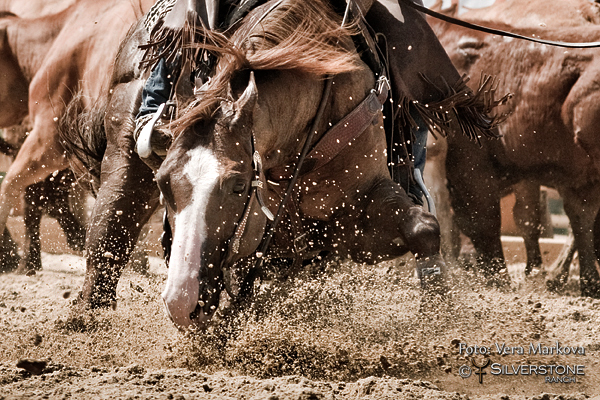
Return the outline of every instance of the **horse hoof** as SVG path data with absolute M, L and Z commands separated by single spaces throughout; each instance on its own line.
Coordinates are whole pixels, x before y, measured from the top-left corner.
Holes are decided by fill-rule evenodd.
M 511 280 L 510 276 L 506 270 L 506 269 L 494 273 L 491 277 L 488 277 L 486 283 L 488 287 L 497 289 L 502 290 L 507 290 L 511 288 Z
M 555 278 L 546 280 L 545 285 L 546 285 L 546 289 L 551 292 L 557 292 L 564 288 L 567 282 L 567 281 L 566 277 L 559 277 Z
M 35 275 L 36 271 L 41 271 L 42 269 L 41 260 L 38 262 L 30 262 L 30 260 L 22 259 L 21 259 L 18 267 L 15 271 L 14 270 L 15 274 L 24 275 L 30 276 Z

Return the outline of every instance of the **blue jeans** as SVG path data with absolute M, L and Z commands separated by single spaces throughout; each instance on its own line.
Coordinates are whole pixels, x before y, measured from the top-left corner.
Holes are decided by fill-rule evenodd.
M 423 177 L 426 160 L 427 152 L 426 148 L 428 133 L 427 125 L 423 119 L 414 107 L 411 107 L 410 112 L 411 116 L 417 124 L 417 127 L 411 127 L 411 134 L 415 139 L 412 148 L 412 152 L 414 168 L 420 170 Z M 424 194 L 420 187 L 415 184 L 411 184 L 408 191 L 419 199 L 422 199 Z
M 152 70 L 150 75 L 144 86 L 142 94 L 142 103 L 138 112 L 136 119 L 146 115 L 155 113 L 158 109 L 160 105 L 167 102 L 171 96 L 175 82 L 177 78 L 176 67 L 170 66 L 168 67 L 164 59 L 161 59 Z

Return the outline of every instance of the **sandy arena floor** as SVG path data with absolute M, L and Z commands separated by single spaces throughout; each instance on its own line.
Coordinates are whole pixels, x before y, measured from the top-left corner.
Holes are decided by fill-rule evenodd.
M 373 267 L 350 264 L 332 265 L 322 274 L 302 276 L 286 284 L 264 285 L 249 310 L 231 324 L 223 324 L 201 335 L 184 334 L 176 330 L 163 312 L 160 295 L 167 272 L 160 258 L 151 258 L 149 274 L 141 275 L 126 269 L 118 289 L 118 307 L 84 318 L 80 324 L 69 324 L 70 306 L 82 283 L 85 269 L 84 259 L 74 254 L 44 254 L 42 271 L 31 277 L 6 273 L 0 277 L 0 399 L 280 399 L 524 399 L 538 400 L 600 398 L 600 300 L 575 297 L 578 279 L 572 279 L 566 292 L 559 294 L 546 293 L 541 275 L 527 281 L 522 278 L 523 264 L 512 264 L 510 270 L 515 282 L 512 290 L 500 291 L 484 287 L 475 276 L 458 269 L 453 271 L 455 284 L 450 303 L 430 314 L 420 312 L 420 294 L 410 259 L 403 259 Z M 27 360 L 41 362 L 39 371 L 27 364 Z M 477 373 L 488 358 L 490 362 L 480 377 Z M 502 346 L 515 354 L 498 355 Z M 489 355 L 466 354 L 483 349 Z

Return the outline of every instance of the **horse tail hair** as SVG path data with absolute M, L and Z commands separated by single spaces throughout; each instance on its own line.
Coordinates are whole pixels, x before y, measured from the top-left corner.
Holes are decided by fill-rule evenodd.
M 106 106 L 106 99 L 100 100 L 86 108 L 83 101 L 83 97 L 80 93 L 71 100 L 59 121 L 59 135 L 61 143 L 70 161 L 71 167 L 80 181 L 85 182 L 95 195 L 100 182 L 101 162 L 106 150 L 107 142 L 104 121 Z

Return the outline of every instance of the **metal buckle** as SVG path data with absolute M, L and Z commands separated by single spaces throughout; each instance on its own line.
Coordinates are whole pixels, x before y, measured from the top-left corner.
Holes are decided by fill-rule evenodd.
M 385 87 L 386 88 L 388 92 L 392 89 L 391 88 L 389 80 L 385 75 L 382 75 L 378 78 L 376 91 L 377 95 L 380 95 Z
M 422 268 L 420 271 L 420 275 L 424 277 L 435 275 L 439 275 L 441 274 L 441 270 L 440 267 L 439 267 L 435 266 L 437 267 L 426 268 Z
M 294 251 L 298 254 L 304 251 L 308 248 L 307 235 L 306 231 L 294 239 L 293 243 L 294 247 Z
M 165 108 L 162 113 L 161 118 L 164 119 L 170 120 L 174 119 L 176 113 L 177 105 L 175 101 L 171 100 L 170 100 L 165 103 Z

